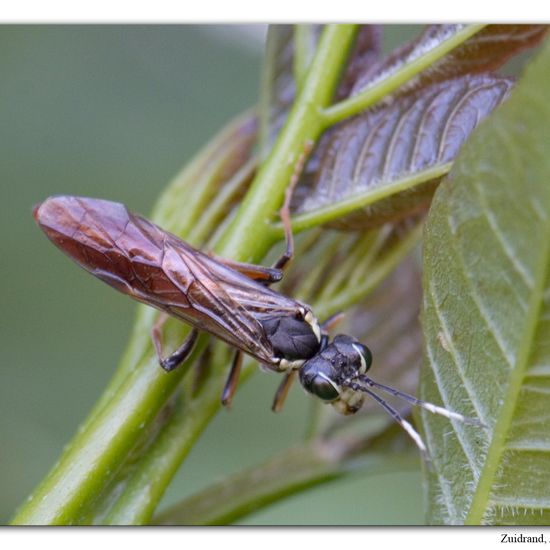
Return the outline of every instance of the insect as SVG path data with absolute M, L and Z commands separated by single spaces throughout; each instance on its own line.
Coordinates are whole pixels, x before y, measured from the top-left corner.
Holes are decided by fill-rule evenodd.
M 321 325 L 309 306 L 272 290 L 269 285 L 282 279 L 284 267 L 294 252 L 288 212 L 288 198 L 281 212 L 287 236 L 287 250 L 272 268 L 234 262 L 204 253 L 142 217 L 132 213 L 122 204 L 103 200 L 71 196 L 53 196 L 34 208 L 34 218 L 52 242 L 82 267 L 111 286 L 137 300 L 191 325 L 193 329 L 182 345 L 168 357 L 163 357 L 161 338 L 162 320 L 153 327 L 152 336 L 162 369 L 171 371 L 184 361 L 191 351 L 200 331 L 206 331 L 237 349 L 222 395 L 222 403 L 230 403 L 236 388 L 244 352 L 257 360 L 264 369 L 284 373 L 284 378 L 275 396 L 273 408 L 279 410 L 296 375 L 307 392 L 334 406 L 342 414 L 353 414 L 360 409 L 366 396 L 370 396 L 403 427 L 424 454 L 426 448 L 420 436 L 409 422 L 372 389 L 377 389 L 403 399 L 411 404 L 462 422 L 479 425 L 478 421 L 418 399 L 412 396 L 374 381 L 366 374 L 373 362 L 369 348 L 351 336 L 339 335 L 330 340 L 328 334 L 331 319 Z

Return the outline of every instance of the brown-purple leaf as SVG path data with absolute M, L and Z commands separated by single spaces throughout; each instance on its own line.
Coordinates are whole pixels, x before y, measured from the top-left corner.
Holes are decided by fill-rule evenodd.
M 409 94 L 397 97 L 393 100 L 352 119 L 343 122 L 326 135 L 308 168 L 308 173 L 295 192 L 295 209 L 298 213 L 314 210 L 358 197 L 366 206 L 350 215 L 331 223 L 332 227 L 349 230 L 375 226 L 385 222 L 402 218 L 428 205 L 439 177 L 434 180 L 433 169 L 445 166 L 453 160 L 461 146 L 475 127 L 507 97 L 513 83 L 511 79 L 485 75 L 475 75 L 436 83 Z M 384 187 L 411 178 L 411 185 L 406 190 L 396 194 L 389 190 L 387 198 L 369 204 L 368 196 Z
M 524 50 L 532 47 L 541 42 L 548 30 L 548 25 L 488 25 L 476 34 L 410 81 L 396 93 L 399 94 L 445 80 L 468 74 L 477 74 L 491 72 L 499 68 L 512 57 Z M 456 24 L 428 25 L 419 37 L 398 48 L 375 67 L 368 67 L 353 87 L 350 95 L 355 95 L 366 88 L 396 72 L 403 66 L 436 47 L 464 28 L 464 25 Z

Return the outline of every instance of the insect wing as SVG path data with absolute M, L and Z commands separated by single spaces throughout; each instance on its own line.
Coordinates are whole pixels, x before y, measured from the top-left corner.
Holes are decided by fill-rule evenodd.
M 179 277 L 184 283 L 192 279 L 196 284 L 185 290 L 194 310 L 202 310 L 218 325 L 223 326 L 225 333 L 221 338 L 257 358 L 261 363 L 274 370 L 280 370 L 279 357 L 292 361 L 305 360 L 317 352 L 319 348 L 319 336 L 311 323 L 313 316 L 308 320 L 305 319 L 309 308 L 303 304 L 276 292 L 218 261 L 198 251 L 190 257 L 183 257 L 185 262 L 175 261 L 176 270 L 171 269 L 169 258 L 178 251 L 178 243 L 183 243 L 178 239 L 173 243 L 167 243 L 164 270 L 174 283 L 178 284 Z M 179 308 L 172 308 L 172 314 L 184 318 L 187 311 L 179 311 Z M 190 273 L 181 273 L 183 262 Z M 210 329 L 215 334 L 219 334 L 214 329 Z M 186 247 L 181 252 L 185 255 Z
M 124 205 L 104 200 L 68 196 L 50 197 L 35 209 L 35 218 L 50 240 L 82 267 L 111 286 L 135 299 L 164 311 L 214 335 L 253 356 L 268 366 L 274 363 L 272 347 L 259 320 L 270 316 L 294 315 L 300 304 L 273 291 L 192 247 L 180 239 L 145 219 L 128 211 Z
M 83 268 L 118 290 L 140 301 L 159 307 L 160 303 L 183 305 L 188 302 L 179 289 L 164 276 L 161 266 L 165 233 L 153 224 L 136 218 L 121 204 L 103 200 L 66 196 L 50 197 L 34 209 L 35 220 L 53 243 Z
M 251 302 L 255 300 L 254 296 L 267 290 L 264 286 L 233 270 L 191 247 L 182 241 L 170 235 L 170 239 L 165 244 L 165 254 L 162 266 L 166 277 L 184 293 L 188 303 L 184 305 L 173 304 L 164 309 L 171 314 L 215 335 L 230 344 L 257 358 L 261 362 L 268 365 L 274 363 L 272 346 L 265 334 L 263 327 L 254 314 L 246 305 L 238 301 L 234 296 L 247 296 Z

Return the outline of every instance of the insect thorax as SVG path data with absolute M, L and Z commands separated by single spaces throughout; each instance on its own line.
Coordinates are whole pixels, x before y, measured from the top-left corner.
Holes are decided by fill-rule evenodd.
M 298 368 L 307 360 L 319 352 L 321 339 L 319 324 L 316 318 L 308 311 L 301 309 L 296 313 L 267 317 L 261 320 L 266 335 L 272 345 L 275 358 L 279 359 L 280 370 L 285 370 Z

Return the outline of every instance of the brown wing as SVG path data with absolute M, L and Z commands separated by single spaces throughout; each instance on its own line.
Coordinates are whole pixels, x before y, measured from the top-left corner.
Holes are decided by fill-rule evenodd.
M 81 266 L 118 290 L 138 300 L 168 313 L 214 335 L 253 356 L 266 365 L 274 364 L 272 347 L 260 322 L 263 317 L 278 314 L 294 314 L 300 304 L 275 292 L 195 249 L 174 235 L 165 232 L 153 223 L 129 212 L 124 205 L 103 200 L 66 196 L 49 198 L 35 210 L 35 218 L 51 240 Z

